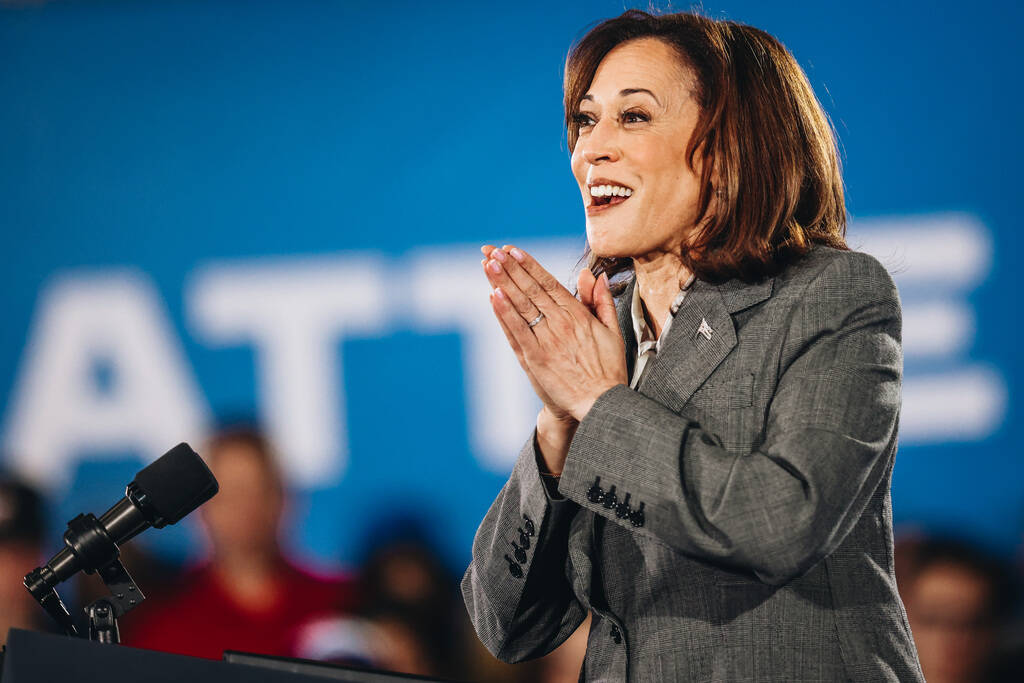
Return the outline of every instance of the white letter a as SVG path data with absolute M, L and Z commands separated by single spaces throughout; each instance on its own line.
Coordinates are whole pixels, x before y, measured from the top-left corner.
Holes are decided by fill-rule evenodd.
M 135 451 L 148 462 L 178 443 L 202 436 L 206 410 L 183 355 L 174 343 L 175 333 L 162 314 L 160 299 L 145 277 L 134 271 L 113 273 L 64 276 L 43 290 L 18 380 L 8 411 L 3 445 L 14 468 L 40 485 L 57 488 L 66 484 L 76 458 L 87 449 L 91 455 Z

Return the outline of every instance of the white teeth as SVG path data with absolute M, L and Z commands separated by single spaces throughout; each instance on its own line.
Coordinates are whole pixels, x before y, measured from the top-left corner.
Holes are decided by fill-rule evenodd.
M 632 193 L 631 189 L 621 186 L 602 185 L 600 186 L 592 186 L 590 189 L 590 194 L 595 197 L 614 196 L 620 196 L 629 197 Z

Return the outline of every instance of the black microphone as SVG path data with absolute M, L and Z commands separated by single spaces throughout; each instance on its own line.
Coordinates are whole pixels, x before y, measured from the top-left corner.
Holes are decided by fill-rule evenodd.
M 53 556 L 50 561 L 27 575 L 24 582 L 29 591 L 51 612 L 48 602 L 53 588 L 79 571 L 92 573 L 115 562 L 119 555 L 118 544 L 126 542 L 149 527 L 160 528 L 179 521 L 217 493 L 219 485 L 204 461 L 185 443 L 181 443 L 140 471 L 126 489 L 126 495 L 98 519 L 92 513 L 80 515 L 69 522 L 64 537 L 66 547 Z

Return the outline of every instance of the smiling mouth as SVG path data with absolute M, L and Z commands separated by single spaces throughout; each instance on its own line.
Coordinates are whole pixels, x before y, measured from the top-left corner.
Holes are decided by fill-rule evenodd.
M 633 188 L 603 179 L 599 179 L 589 186 L 590 202 L 587 206 L 587 212 L 591 213 L 606 210 L 611 207 L 625 202 L 634 192 Z
M 622 196 L 614 196 L 612 197 L 596 197 L 592 198 L 592 202 L 586 206 L 585 210 L 586 216 L 595 216 L 611 210 L 614 207 L 625 202 L 629 198 Z
M 630 197 L 622 196 L 609 196 L 607 197 L 593 197 L 592 202 L 590 206 L 596 207 L 603 206 L 607 206 L 619 204 L 624 202 Z

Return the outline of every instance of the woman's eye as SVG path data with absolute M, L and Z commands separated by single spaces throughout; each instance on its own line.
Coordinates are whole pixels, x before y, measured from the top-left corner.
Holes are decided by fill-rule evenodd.
M 590 115 L 581 112 L 573 115 L 572 119 L 575 124 L 581 128 L 587 126 L 593 125 L 594 122 Z
M 620 116 L 620 121 L 624 124 L 631 124 L 649 121 L 649 117 L 645 113 L 637 111 L 624 112 Z M 591 115 L 581 112 L 573 115 L 572 120 L 578 128 L 584 128 L 594 126 L 596 122 Z

